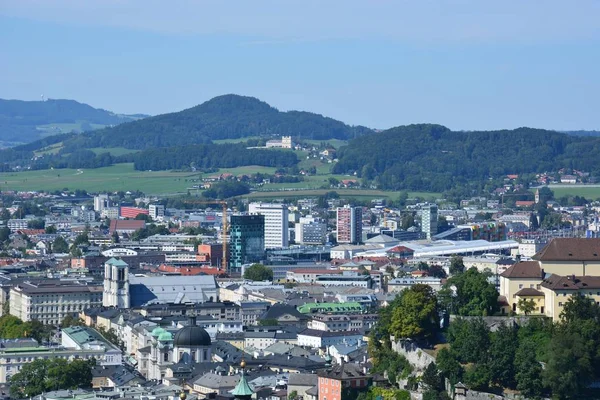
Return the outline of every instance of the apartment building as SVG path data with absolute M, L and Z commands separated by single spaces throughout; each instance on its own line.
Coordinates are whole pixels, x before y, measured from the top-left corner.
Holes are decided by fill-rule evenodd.
M 248 209 L 250 214 L 264 215 L 264 241 L 266 249 L 279 248 L 285 248 L 289 246 L 289 231 L 288 210 L 287 206 L 282 204 L 262 203 L 250 203 Z

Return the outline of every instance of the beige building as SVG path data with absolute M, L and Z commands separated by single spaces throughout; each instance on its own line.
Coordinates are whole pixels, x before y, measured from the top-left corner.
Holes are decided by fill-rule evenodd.
M 565 303 L 574 295 L 579 295 L 587 298 L 600 304 L 600 276 L 561 276 L 552 274 L 543 281 L 541 285 L 541 291 L 544 293 L 546 306 L 543 314 L 556 320 L 560 317 L 560 315 L 564 308 Z
M 68 315 L 77 317 L 80 312 L 88 308 L 102 306 L 102 286 L 98 284 L 93 284 L 53 281 L 42 281 L 40 282 L 25 282 L 17 285 L 10 290 L 10 313 L 23 321 L 38 320 L 44 324 L 57 325 Z
M 520 262 L 512 266 L 500 275 L 500 297 L 504 298 L 513 312 L 522 313 L 518 306 L 519 299 L 534 300 L 535 308 L 532 314 L 545 315 L 555 320 L 559 318 L 562 308 L 571 295 L 577 293 L 592 298 L 596 302 L 600 301 L 600 239 L 560 238 L 555 238 L 544 248 L 533 256 L 534 261 L 528 261 Z

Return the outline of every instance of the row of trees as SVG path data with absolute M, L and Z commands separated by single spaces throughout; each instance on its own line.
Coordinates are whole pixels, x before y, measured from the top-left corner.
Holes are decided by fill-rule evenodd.
M 0 318 L 0 338 L 7 339 L 28 338 L 32 338 L 40 342 L 48 341 L 52 333 L 52 328 L 36 320 L 24 322 L 15 316 L 5 313 Z
M 209 168 L 228 168 L 251 165 L 256 165 L 274 167 L 290 167 L 298 164 L 298 158 L 294 152 L 282 150 L 268 150 L 247 148 L 245 144 L 197 144 L 178 147 L 154 148 L 147 149 L 135 155 L 134 168 L 138 170 L 200 169 Z

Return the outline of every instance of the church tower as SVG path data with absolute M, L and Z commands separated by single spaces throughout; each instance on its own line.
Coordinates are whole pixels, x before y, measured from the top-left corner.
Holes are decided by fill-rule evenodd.
M 130 308 L 129 283 L 129 271 L 128 264 L 119 259 L 112 258 L 105 262 L 105 265 L 103 291 L 103 306 L 109 307 L 126 308 Z

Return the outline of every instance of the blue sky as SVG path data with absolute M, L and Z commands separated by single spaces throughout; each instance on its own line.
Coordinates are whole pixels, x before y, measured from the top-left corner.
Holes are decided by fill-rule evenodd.
M 54 0 L 0 0 L 0 98 L 38 100 L 42 94 L 51 98 L 69 98 L 118 112 L 159 114 L 188 108 L 221 94 L 234 93 L 258 97 L 281 110 L 297 109 L 316 112 L 353 124 L 379 128 L 422 122 L 439 123 L 454 129 L 495 129 L 525 126 L 554 129 L 600 129 L 600 1 L 427 1 L 282 0 L 262 1 Z

